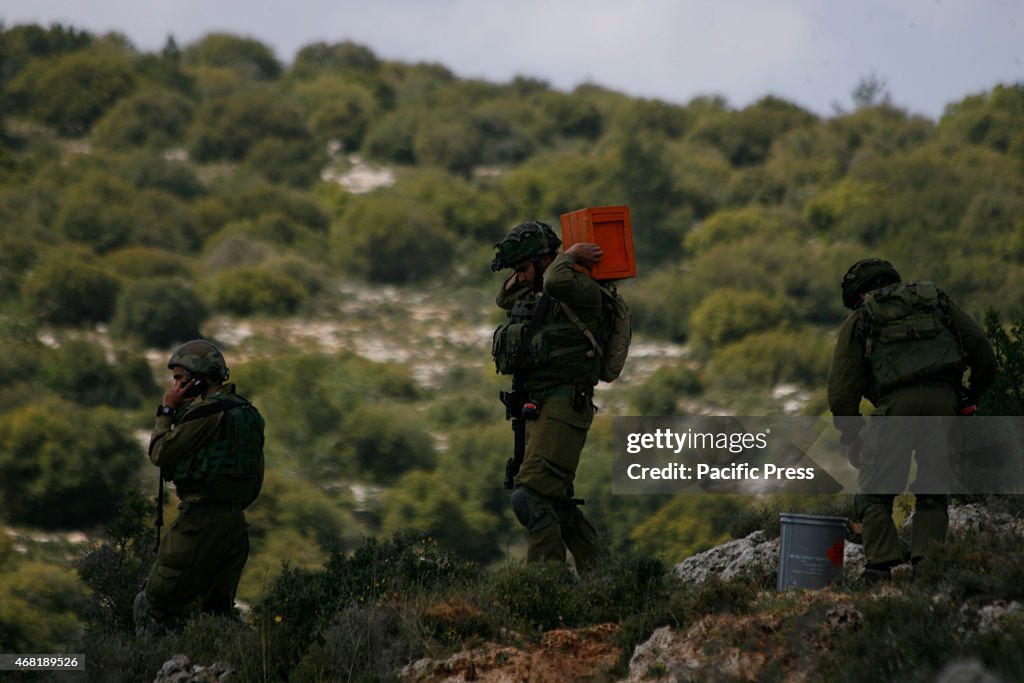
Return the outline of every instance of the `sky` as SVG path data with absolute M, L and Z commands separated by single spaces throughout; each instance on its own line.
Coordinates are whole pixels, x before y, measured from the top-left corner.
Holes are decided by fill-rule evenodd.
M 47 25 L 57 22 L 98 33 L 120 32 L 142 51 L 159 50 L 170 35 L 183 47 L 210 32 L 227 32 L 261 40 L 287 65 L 301 47 L 319 41 L 334 43 L 350 40 L 371 48 L 379 58 L 409 62 L 438 62 L 459 76 L 504 83 L 519 75 L 541 79 L 566 92 L 583 83 L 594 83 L 629 95 L 685 103 L 697 95 L 721 95 L 734 107 L 743 107 L 766 95 L 776 95 L 824 116 L 853 106 L 850 94 L 860 80 L 873 76 L 884 82 L 894 105 L 937 120 L 947 104 L 1002 84 L 1024 82 L 1024 0 L 251 0 L 0 0 L 0 20 L 7 26 L 33 22 Z

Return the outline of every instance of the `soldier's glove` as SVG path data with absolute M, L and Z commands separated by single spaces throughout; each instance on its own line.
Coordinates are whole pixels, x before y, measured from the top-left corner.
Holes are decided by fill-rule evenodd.
M 861 451 L 863 443 L 860 437 L 858 435 L 852 442 L 843 445 L 844 452 L 851 466 L 859 470 L 861 461 Z

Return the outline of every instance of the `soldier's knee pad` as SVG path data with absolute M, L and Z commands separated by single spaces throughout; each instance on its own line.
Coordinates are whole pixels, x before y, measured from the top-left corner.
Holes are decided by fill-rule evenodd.
M 511 500 L 513 512 L 520 524 L 526 528 L 529 533 L 536 533 L 548 527 L 556 521 L 555 512 L 547 505 L 541 505 L 542 499 L 538 494 L 534 493 L 524 486 L 520 486 L 512 493 Z

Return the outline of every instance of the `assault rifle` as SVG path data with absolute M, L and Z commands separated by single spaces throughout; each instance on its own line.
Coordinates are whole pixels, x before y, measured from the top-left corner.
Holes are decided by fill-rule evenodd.
M 513 456 L 506 461 L 504 483 L 504 488 L 511 490 L 514 486 L 514 480 L 523 462 L 526 442 L 525 423 L 528 413 L 536 415 L 537 408 L 529 399 L 529 393 L 524 389 L 518 388 L 518 382 L 514 380 L 512 391 L 499 391 L 499 397 L 505 408 L 505 419 L 511 421 L 511 425 L 514 435 L 514 445 Z

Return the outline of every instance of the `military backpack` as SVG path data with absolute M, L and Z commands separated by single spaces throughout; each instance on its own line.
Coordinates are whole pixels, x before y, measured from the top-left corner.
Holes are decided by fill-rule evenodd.
M 964 354 L 958 336 L 951 328 L 944 306 L 945 297 L 932 282 L 921 281 L 910 283 L 897 283 L 878 289 L 867 294 L 860 309 L 860 322 L 865 338 L 865 357 L 871 365 L 874 378 L 880 392 L 884 393 L 904 383 L 963 372 L 966 367 Z
M 213 502 L 235 504 L 245 508 L 259 496 L 264 477 L 264 420 L 258 411 L 247 399 L 231 394 L 213 396 L 215 402 L 185 412 L 181 419 L 182 423 L 220 413 L 224 414 L 216 436 L 204 444 L 194 455 L 177 463 L 167 478 L 175 481 L 180 496 L 197 494 Z
M 605 382 L 614 382 L 620 375 L 626 360 L 631 342 L 631 315 L 626 303 L 613 284 L 604 284 L 598 283 L 602 296 L 603 309 L 600 336 L 603 342 L 589 329 L 568 305 L 561 303 L 562 308 L 573 323 L 588 339 L 601 360 L 599 379 Z

